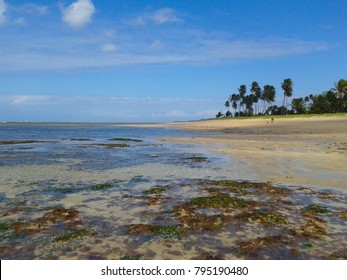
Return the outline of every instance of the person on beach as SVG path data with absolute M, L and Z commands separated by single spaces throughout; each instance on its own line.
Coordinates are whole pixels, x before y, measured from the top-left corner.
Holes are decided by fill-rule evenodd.
M 266 122 L 268 125 L 269 120 L 267 117 Z
M 271 118 L 271 124 L 273 124 L 274 120 L 274 118 Z

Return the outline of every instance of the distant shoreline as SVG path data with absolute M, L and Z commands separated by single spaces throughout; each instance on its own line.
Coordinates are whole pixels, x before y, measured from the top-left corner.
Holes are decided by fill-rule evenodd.
M 227 123 L 231 122 L 237 124 L 241 122 L 245 123 L 250 120 L 256 121 L 257 120 L 261 121 L 270 118 L 285 120 L 296 120 L 335 119 L 347 119 L 347 114 L 325 114 L 319 115 L 316 114 L 312 115 L 297 115 L 275 116 L 255 116 L 249 117 L 229 118 L 211 119 L 189 120 L 180 121 L 158 122 L 150 121 L 152 122 L 119 122 L 115 121 L 109 122 L 105 121 L 97 122 L 90 121 L 85 122 L 81 121 L 29 121 L 0 121 L 0 125 L 10 124 L 31 125 L 93 125 L 111 125 L 128 126 L 126 125 L 135 126 L 167 126 L 165 125 L 172 126 L 191 125 L 196 126 L 193 124 L 202 124 L 198 126 L 203 128 L 203 124 L 218 124 L 215 128 L 222 127 L 220 124 L 227 122 Z
M 270 181 L 277 184 L 294 185 L 302 185 L 343 190 L 347 191 L 346 183 L 347 179 L 347 116 L 337 117 L 281 118 L 275 118 L 273 123 L 263 118 L 212 120 L 196 122 L 172 123 L 166 126 L 191 131 L 211 132 L 192 138 L 165 138 L 160 141 L 190 144 L 198 144 L 209 145 L 205 148 L 212 152 L 224 154 L 239 160 L 257 176 L 261 181 Z

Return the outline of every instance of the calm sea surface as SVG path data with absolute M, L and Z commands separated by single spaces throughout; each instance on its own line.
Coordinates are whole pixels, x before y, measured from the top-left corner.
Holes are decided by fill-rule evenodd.
M 243 163 L 221 155 L 209 153 L 210 146 L 169 143 L 159 139 L 169 137 L 195 137 L 202 134 L 172 129 L 109 125 L 33 124 L 0 124 L 0 259 L 196 259 L 273 258 L 278 259 L 319 258 L 336 254 L 335 248 L 347 249 L 346 222 L 346 196 L 338 193 L 326 194 L 304 188 L 279 191 L 270 185 L 255 183 L 238 184 L 229 180 L 256 180 L 255 175 Z M 311 208 L 324 218 L 310 215 Z M 311 205 L 325 205 L 320 208 Z

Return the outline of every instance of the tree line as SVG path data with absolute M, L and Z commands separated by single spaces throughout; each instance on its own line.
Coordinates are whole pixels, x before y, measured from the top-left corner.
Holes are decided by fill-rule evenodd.
M 283 92 L 283 97 L 282 106 L 275 105 L 277 91 L 274 86 L 267 84 L 262 89 L 256 81 L 252 82 L 249 93 L 248 94 L 246 85 L 240 85 L 237 93 L 232 93 L 224 104 L 227 110 L 224 115 L 221 111 L 216 114 L 216 118 L 227 117 L 236 117 L 260 115 L 275 115 L 298 114 L 314 114 L 337 113 L 347 113 L 347 80 L 341 79 L 336 83 L 335 83 L 333 88 L 320 94 L 311 94 L 305 97 L 293 98 L 290 104 L 288 99 L 293 96 L 293 83 L 291 79 L 287 77 L 281 84 L 281 88 Z

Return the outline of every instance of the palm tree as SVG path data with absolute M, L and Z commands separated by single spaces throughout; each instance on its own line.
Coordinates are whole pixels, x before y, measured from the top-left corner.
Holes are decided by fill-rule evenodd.
M 347 80 L 341 79 L 336 83 L 335 84 L 335 88 L 331 89 L 336 93 L 336 97 L 340 99 L 341 101 L 342 106 L 342 110 L 346 111 L 347 107 Z
M 230 110 L 229 112 L 230 103 L 228 99 L 225 103 L 225 107 L 227 108 L 226 116 L 229 117 L 230 115 Z
M 228 109 L 230 107 L 230 103 L 228 99 L 225 103 L 225 107 Z
M 240 107 L 244 105 L 245 103 L 245 97 L 247 90 L 245 85 L 241 85 L 239 89 L 238 88 L 240 100 Z
M 263 96 L 264 100 L 267 104 L 267 108 L 268 107 L 275 101 L 276 95 L 276 91 L 274 87 L 275 86 L 269 85 L 265 85 L 263 91 Z M 265 109 L 264 111 L 266 111 Z
M 251 89 L 250 90 L 254 95 L 254 102 L 257 103 L 258 110 L 254 110 L 256 115 L 257 111 L 259 112 L 259 106 L 258 101 L 262 99 L 261 98 L 262 94 L 261 89 L 258 83 L 254 81 L 253 81 L 251 85 Z
M 307 112 L 306 107 L 305 101 L 304 98 L 294 98 L 292 101 L 291 106 L 295 113 L 300 114 L 305 114 Z
M 293 92 L 293 84 L 291 79 L 289 78 L 285 79 L 281 85 L 282 90 L 283 88 L 284 93 L 283 104 L 283 109 L 285 106 L 286 113 L 287 111 L 287 107 L 288 97 L 291 97 Z M 284 114 L 284 112 L 281 113 Z
M 234 115 L 234 117 L 236 112 L 237 106 L 237 100 L 238 102 L 237 97 L 237 95 L 235 94 L 231 94 L 229 98 L 229 100 L 233 109 Z
M 347 93 L 347 80 L 341 79 L 336 83 L 335 84 L 334 83 L 335 87 L 333 90 L 335 91 L 338 98 L 344 98 Z

